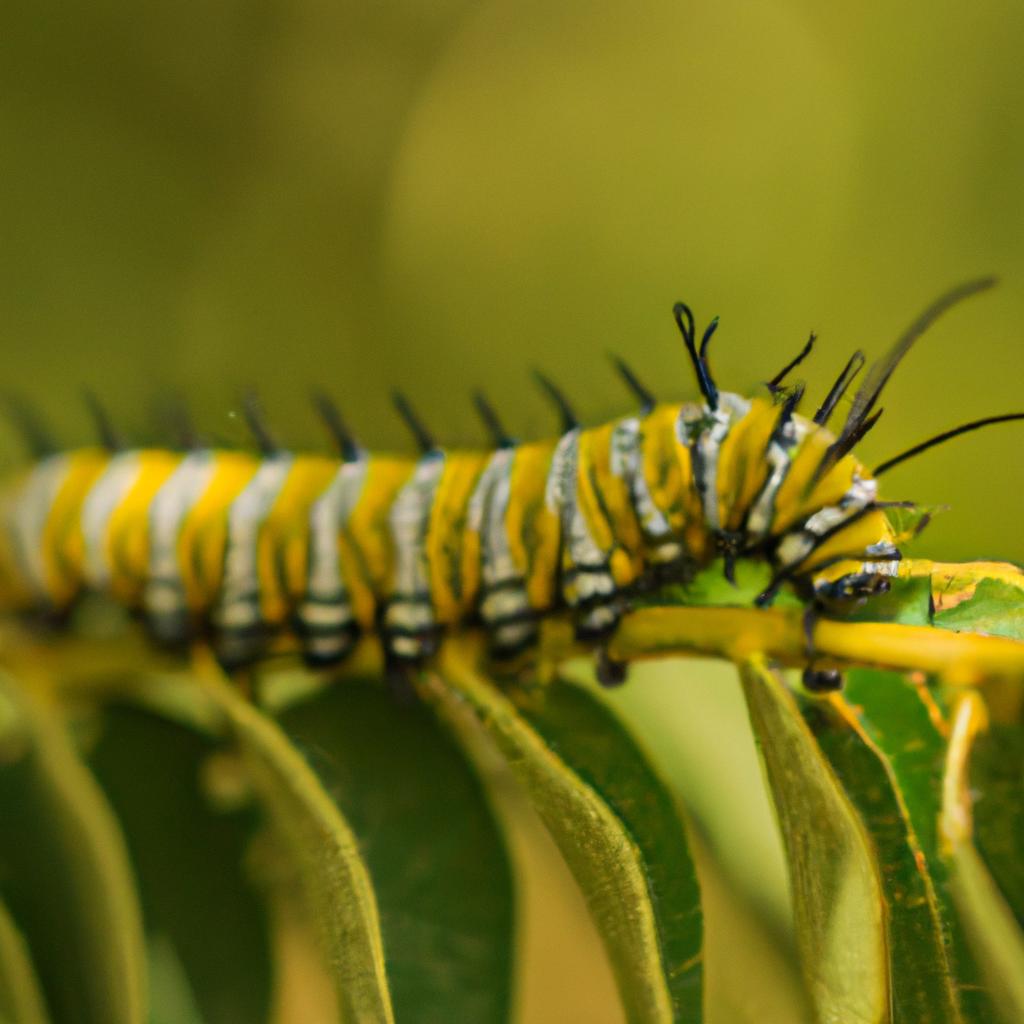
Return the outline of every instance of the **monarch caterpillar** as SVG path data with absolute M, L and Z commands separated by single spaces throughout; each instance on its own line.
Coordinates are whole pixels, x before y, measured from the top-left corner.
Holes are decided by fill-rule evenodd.
M 193 446 L 185 451 L 119 448 L 107 425 L 103 446 L 47 454 L 0 490 L 0 608 L 63 613 L 84 591 L 105 593 L 142 615 L 156 641 L 175 646 L 206 635 L 223 666 L 236 669 L 268 654 L 279 636 L 295 637 L 308 663 L 325 667 L 344 660 L 363 633 L 379 635 L 388 663 L 397 669 L 433 656 L 446 631 L 476 624 L 486 632 L 492 659 L 505 663 L 534 648 L 543 618 L 568 610 L 579 639 L 600 649 L 636 593 L 688 579 L 719 557 L 729 579 L 739 557 L 767 560 L 774 578 L 757 602 L 767 605 L 784 586 L 801 595 L 810 616 L 839 612 L 886 590 L 900 568 L 899 539 L 878 496 L 877 476 L 898 462 L 957 434 L 1024 413 L 977 420 L 925 442 L 868 472 L 852 451 L 879 418 L 878 399 L 894 369 L 920 334 L 946 309 L 993 284 L 988 278 L 961 285 L 934 302 L 867 373 L 837 434 L 826 426 L 866 360 L 856 351 L 810 419 L 798 413 L 805 389 L 783 382 L 811 351 L 816 337 L 767 385 L 767 394 L 750 398 L 717 389 L 707 357 L 718 318 L 698 338 L 692 311 L 681 302 L 673 310 L 700 389 L 701 401 L 659 404 L 622 360 L 616 366 L 640 404 L 639 412 L 591 429 L 582 429 L 558 388 L 537 375 L 562 414 L 562 435 L 552 440 L 516 444 L 482 395 L 475 402 L 495 442 L 489 452 L 447 451 L 438 446 L 400 394 L 394 400 L 421 447 L 419 460 L 368 453 L 352 438 L 328 399 L 317 399 L 340 455 L 297 454 L 278 447 L 253 405 L 246 406 L 260 454 Z M 811 649 L 805 683 L 820 688 L 838 685 L 837 673 L 815 671 Z M 620 679 L 625 668 L 598 659 L 606 683 Z

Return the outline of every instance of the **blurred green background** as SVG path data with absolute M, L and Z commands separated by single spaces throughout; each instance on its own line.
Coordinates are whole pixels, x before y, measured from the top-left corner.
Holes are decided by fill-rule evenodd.
M 566 387 L 587 423 L 625 411 L 628 399 L 606 365 L 606 350 L 621 352 L 667 398 L 695 392 L 669 310 L 682 297 L 704 318 L 722 314 L 714 368 L 723 387 L 750 393 L 794 354 L 813 327 L 821 342 L 806 372 L 812 397 L 822 395 L 855 346 L 879 355 L 922 306 L 955 281 L 991 271 L 1003 278 L 999 290 L 949 315 L 912 352 L 886 392 L 884 420 L 862 448 L 870 464 L 959 421 L 1023 408 L 1021 347 L 1024 318 L 1024 6 L 1006 1 L 825 5 L 802 0 L 691 2 L 367 2 L 195 0 L 70 4 L 6 4 L 0 19 L 0 307 L 4 388 L 31 396 L 69 444 L 91 437 L 78 392 L 94 388 L 130 437 L 160 440 L 156 412 L 171 394 L 182 394 L 211 438 L 244 444 L 237 398 L 256 386 L 281 437 L 297 445 L 323 445 L 306 397 L 312 385 L 330 389 L 369 446 L 410 448 L 387 397 L 392 386 L 406 389 L 439 437 L 456 445 L 482 442 L 467 395 L 482 385 L 520 436 L 550 434 L 555 421 L 529 384 L 528 369 L 539 362 Z M 620 699 L 742 873 L 752 875 L 771 905 L 783 905 L 782 871 L 737 693 L 725 676 L 689 671 L 686 687 L 669 671 L 646 668 Z M 933 557 L 1023 557 L 1024 428 L 1009 426 L 959 441 L 892 472 L 887 496 L 951 505 L 916 546 Z M 9 466 L 24 457 L 16 436 L 3 425 L 0 454 Z M 565 994 L 556 979 L 545 1000 Z

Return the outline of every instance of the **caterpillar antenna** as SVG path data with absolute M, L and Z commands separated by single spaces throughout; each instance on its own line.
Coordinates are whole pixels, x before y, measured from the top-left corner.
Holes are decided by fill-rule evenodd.
M 963 424 L 934 436 L 884 461 L 873 470 L 873 476 L 878 477 L 901 463 L 947 441 L 990 425 L 1007 422 L 1024 420 L 1024 413 L 1012 413 L 983 418 Z
M 817 335 L 812 330 L 807 341 L 798 355 L 779 371 L 770 381 L 766 382 L 766 387 L 773 396 L 782 389 L 782 383 L 787 376 L 809 356 L 817 339 Z
M 821 426 L 826 425 L 835 408 L 844 395 L 850 385 L 862 369 L 866 361 L 865 354 L 860 350 L 856 350 L 853 354 L 835 382 L 813 418 L 813 422 Z
M 855 396 L 849 414 L 837 439 L 826 451 L 807 486 L 812 487 L 837 461 L 847 454 L 877 419 L 877 415 L 868 423 L 872 412 L 888 380 L 917 339 L 946 312 L 966 299 L 989 289 L 998 281 L 993 275 L 962 283 L 950 289 L 929 305 L 908 327 L 884 356 L 872 365 L 867 377 Z
M 673 314 L 678 328 L 682 336 L 697 378 L 698 386 L 710 409 L 717 409 L 718 401 L 718 390 L 712 379 L 704 356 L 712 334 L 717 326 L 717 318 L 712 321 L 704 336 L 701 347 L 702 351 L 698 352 L 696 340 L 694 317 L 690 307 L 682 302 L 677 302 L 673 307 Z

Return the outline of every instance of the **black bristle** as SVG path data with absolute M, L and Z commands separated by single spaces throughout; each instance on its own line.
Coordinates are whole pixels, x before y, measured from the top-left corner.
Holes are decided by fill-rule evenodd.
M 995 424 L 1014 421 L 1024 420 L 1024 413 L 1013 413 L 989 417 L 969 422 L 936 435 L 885 461 L 874 469 L 873 475 L 877 477 L 899 464 L 929 449 L 961 435 Z
M 825 399 L 813 418 L 813 422 L 821 426 L 826 425 L 836 406 L 842 398 L 850 385 L 863 367 L 866 361 L 866 357 L 862 351 L 856 350 L 833 385 Z
M 58 452 L 59 448 L 35 407 L 20 396 L 9 393 L 3 395 L 1 401 L 10 420 L 22 437 L 31 455 L 38 460 Z
M 272 456 L 280 451 L 280 446 L 270 430 L 259 398 L 255 392 L 249 392 L 244 396 L 242 405 L 244 417 L 247 425 L 256 442 L 259 451 L 265 456 Z
M 553 404 L 560 415 L 562 432 L 567 433 L 578 428 L 580 424 L 572 408 L 559 387 L 541 371 L 534 369 L 533 377 Z
M 689 307 L 683 302 L 677 302 L 673 308 L 673 314 L 694 368 L 699 388 L 709 408 L 713 410 L 718 407 L 718 392 L 710 373 L 705 357 L 710 340 L 719 323 L 715 317 L 703 335 L 700 352 L 697 348 L 694 316 Z
M 652 392 L 645 387 L 631 368 L 621 357 L 609 353 L 609 358 L 629 389 L 639 402 L 641 410 L 645 415 L 651 412 L 656 404 L 656 399 Z
M 806 359 L 811 352 L 818 336 L 812 331 L 809 336 L 808 340 L 797 356 L 773 377 L 770 381 L 766 382 L 766 386 L 773 395 L 782 390 L 782 383 L 789 374 Z
M 316 410 L 325 424 L 332 439 L 336 445 L 343 461 L 348 462 L 358 461 L 360 454 L 359 445 L 349 430 L 336 405 L 330 397 L 321 391 L 313 391 L 312 400 Z
M 100 445 L 109 451 L 114 452 L 122 450 L 125 446 L 123 439 L 114 428 L 110 417 L 106 409 L 92 390 L 84 390 L 83 399 L 94 423 Z
M 504 428 L 494 408 L 483 393 L 479 390 L 473 393 L 473 403 L 491 438 L 493 444 L 496 448 L 503 449 L 515 447 L 515 441 Z
M 408 400 L 400 391 L 394 391 L 392 397 L 395 408 L 412 434 L 422 454 L 426 455 L 439 449 L 430 433 L 416 414 Z

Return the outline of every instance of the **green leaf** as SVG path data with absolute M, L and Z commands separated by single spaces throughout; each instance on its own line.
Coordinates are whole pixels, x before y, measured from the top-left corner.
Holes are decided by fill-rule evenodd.
M 610 806 L 636 844 L 646 873 L 664 974 L 676 1022 L 700 1021 L 703 1013 L 703 926 L 700 891 L 683 816 L 670 790 L 652 766 L 647 755 L 608 706 L 593 692 L 564 680 L 545 690 L 540 703 L 522 708 L 525 717 L 559 758 Z
M 608 952 L 628 1020 L 636 1024 L 673 1021 L 672 998 L 665 973 L 656 920 L 641 850 L 621 819 L 592 787 L 572 771 L 497 687 L 476 674 L 466 653 L 449 643 L 445 649 L 442 679 L 433 680 L 427 691 L 447 715 L 457 716 L 461 707 L 471 710 L 505 757 L 558 846 L 585 897 Z
M 135 708 L 112 705 L 104 709 L 102 736 L 90 752 L 89 762 L 122 823 L 138 878 L 146 926 L 153 948 L 163 951 L 161 962 L 176 958 L 205 1024 L 249 1024 L 269 1019 L 272 972 L 267 914 L 263 900 L 245 869 L 247 849 L 260 819 L 255 805 L 218 809 L 201 781 L 217 769 L 220 745 L 193 730 Z M 153 988 L 154 1017 L 160 1016 L 159 989 Z
M 724 559 L 719 558 L 695 574 L 693 578 L 684 583 L 663 585 L 649 594 L 638 595 L 632 602 L 632 607 L 661 606 L 710 607 L 751 607 L 758 595 L 771 584 L 774 572 L 766 560 L 737 559 L 732 567 L 732 580 L 726 576 Z M 801 602 L 791 590 L 782 588 L 773 605 L 778 608 L 801 607 Z
M 954 606 L 937 613 L 934 618 L 935 625 L 947 630 L 977 632 L 1024 641 L 1024 601 L 1021 589 L 1001 580 L 983 579 L 978 582 L 972 595 Z
M 296 866 L 306 897 L 308 912 L 317 924 L 326 963 L 334 978 L 344 1021 L 354 1024 L 393 1024 L 391 998 L 387 985 L 378 912 L 372 884 L 352 830 L 307 763 L 277 724 L 242 697 L 235 687 L 223 680 L 215 666 L 209 665 L 204 678 L 205 689 L 223 711 L 236 738 L 256 790 L 270 818 L 275 833 L 290 862 Z
M 0 678 L 0 701 L 6 705 L 6 759 L 0 767 L 0 797 L 4 826 L 0 833 L 0 866 L 4 897 L 25 935 L 55 1024 L 138 1024 L 145 1020 L 145 958 L 141 916 L 123 837 L 101 791 L 72 748 L 54 709 L 37 703 L 16 683 L 6 676 Z M 14 721 L 23 732 L 23 745 L 10 743 Z
M 819 1021 L 876 1024 L 889 1021 L 890 994 L 881 880 L 872 845 L 858 816 L 799 711 L 792 695 L 759 655 L 742 664 L 741 675 L 751 721 L 774 802 L 790 868 L 798 949 L 807 987 Z
M 966 690 L 955 705 L 943 785 L 941 830 L 952 864 L 951 887 L 965 927 L 995 1000 L 1002 1010 L 1003 1019 L 1012 1024 L 1024 1019 L 1024 935 L 1020 923 L 974 845 L 972 747 L 987 725 L 988 716 L 981 695 Z
M 379 906 L 389 978 L 397 1019 L 433 1024 L 461 1021 L 499 1024 L 509 1019 L 512 982 L 514 895 L 512 872 L 501 833 L 474 771 L 427 706 L 398 698 L 378 682 L 344 679 L 313 698 L 280 713 L 281 726 L 305 754 L 349 822 L 363 849 Z
M 1020 927 L 1024 929 L 1024 727 L 1015 723 L 994 723 L 974 741 L 969 767 L 973 804 L 974 843 L 984 863 Z
M 897 1022 L 959 1022 L 962 1018 L 955 982 L 968 980 L 954 971 L 949 944 L 950 905 L 939 898 L 934 872 L 942 870 L 937 853 L 935 831 L 938 809 L 936 794 L 941 791 L 941 749 L 926 750 L 928 733 L 934 732 L 918 699 L 898 674 L 864 673 L 851 683 L 849 698 L 869 700 L 881 717 L 870 720 L 877 728 L 872 730 L 842 696 L 800 701 L 803 715 L 836 776 L 868 832 L 877 861 L 889 961 L 892 1019 Z M 886 749 L 901 755 L 899 775 Z M 892 700 L 891 711 L 884 712 L 879 706 L 886 696 Z
M 947 851 L 938 832 L 947 741 L 940 710 L 930 690 L 922 684 L 912 684 L 900 674 L 861 669 L 848 672 L 842 705 L 845 715 L 855 719 L 857 727 L 864 732 L 861 761 L 868 770 L 860 785 L 855 784 L 856 767 L 851 762 L 848 777 L 834 758 L 837 772 L 853 784 L 850 789 L 855 801 L 869 805 L 864 815 L 870 826 L 874 817 L 881 820 L 880 832 L 898 841 L 894 852 L 899 855 L 898 836 L 885 814 L 894 797 L 912 843 L 911 855 L 916 859 L 920 850 L 920 871 L 934 895 L 949 970 L 965 1018 L 974 1021 L 992 1020 L 995 1011 L 985 990 L 984 978 L 966 940 L 952 894 Z M 910 970 L 910 975 L 894 974 L 894 984 L 913 984 L 918 970 L 913 963 L 900 965 L 907 954 L 916 957 L 922 948 L 897 945 L 894 937 L 893 970 Z M 846 727 L 848 745 L 856 746 L 855 728 Z M 827 753 L 833 750 L 842 740 L 822 741 Z M 896 924 L 902 928 L 913 923 L 902 916 Z M 879 766 L 872 772 L 869 757 L 873 753 Z M 878 777 L 877 788 L 868 784 L 872 773 Z M 900 872 L 912 870 L 905 857 Z M 836 724 L 837 733 L 843 733 L 843 724 Z M 881 844 L 883 836 L 876 833 L 875 840 Z
M 47 1024 L 47 1016 L 44 999 L 31 960 L 31 955 L 24 938 L 6 907 L 0 902 L 0 1020 L 14 1024 Z
M 927 626 L 932 624 L 931 603 L 931 581 L 928 576 L 892 580 L 888 592 L 875 596 L 848 615 L 843 617 L 843 621 L 860 622 L 880 622 Z

